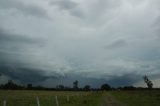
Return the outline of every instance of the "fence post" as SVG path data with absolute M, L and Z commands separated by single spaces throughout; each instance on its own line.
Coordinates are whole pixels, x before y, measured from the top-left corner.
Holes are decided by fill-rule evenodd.
M 57 96 L 56 97 L 55 95 L 56 105 L 59 106 L 59 104 Z
M 5 99 L 3 102 L 3 106 L 6 106 L 6 102 L 7 103 Z
M 37 100 L 37 105 L 40 106 L 40 102 L 38 97 L 36 98 Z
M 69 96 L 67 96 L 67 102 L 69 102 Z

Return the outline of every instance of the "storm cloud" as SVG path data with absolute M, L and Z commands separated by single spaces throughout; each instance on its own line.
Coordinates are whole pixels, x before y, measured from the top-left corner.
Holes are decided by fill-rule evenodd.
M 142 76 L 147 75 L 153 80 L 155 86 L 159 87 L 160 85 L 156 80 L 159 80 L 160 70 L 160 35 L 160 4 L 159 0 L 91 0 L 41 0 L 37 1 L 29 0 L 1 0 L 0 5 L 0 72 L 3 76 L 1 82 L 7 79 L 12 79 L 21 83 L 28 83 L 41 84 L 47 86 L 54 86 L 62 82 L 71 86 L 72 82 L 77 79 L 81 82 L 81 85 L 90 84 L 93 86 L 98 86 L 101 84 L 106 82 L 114 86 L 127 85 L 135 85 L 140 86 L 139 84 L 143 81 Z

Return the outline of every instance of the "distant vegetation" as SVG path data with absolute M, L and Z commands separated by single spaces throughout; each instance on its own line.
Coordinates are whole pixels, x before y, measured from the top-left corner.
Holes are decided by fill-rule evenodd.
M 137 87 L 131 86 L 125 86 L 116 88 L 112 87 L 108 84 L 107 83 L 103 84 L 102 84 L 100 88 L 93 88 L 89 85 L 85 85 L 84 87 L 79 87 L 78 83 L 79 85 L 79 82 L 77 80 L 73 82 L 73 87 L 66 87 L 63 85 L 57 85 L 56 87 L 52 88 L 48 88 L 41 86 L 33 86 L 32 84 L 28 84 L 25 86 L 19 85 L 14 82 L 11 80 L 9 80 L 6 84 L 2 84 L 0 85 L 0 89 L 9 90 L 9 89 L 12 90 L 48 90 L 63 91 L 99 91 L 103 90 L 101 91 L 108 90 L 138 90 L 149 89 L 151 90 L 153 86 L 152 82 L 149 80 L 147 76 L 146 77 L 145 75 L 144 80 L 147 83 L 148 87 L 148 88 Z M 155 88 L 158 89 L 160 88 Z
M 32 84 L 28 84 L 25 86 L 19 85 L 14 82 L 11 80 L 9 80 L 6 84 L 2 84 L 0 85 L 0 89 L 2 89 L 6 90 L 4 89 L 8 90 L 6 89 L 10 90 L 8 89 L 13 90 L 49 90 L 64 91 L 92 91 L 90 90 L 94 91 L 107 90 L 111 90 L 111 86 L 107 84 L 104 84 L 100 87 L 102 88 L 91 88 L 91 86 L 89 85 L 85 85 L 84 87 L 80 88 L 78 85 L 79 82 L 77 80 L 73 82 L 73 87 L 66 87 L 63 85 L 58 85 L 54 88 L 49 88 L 41 86 L 33 86 Z

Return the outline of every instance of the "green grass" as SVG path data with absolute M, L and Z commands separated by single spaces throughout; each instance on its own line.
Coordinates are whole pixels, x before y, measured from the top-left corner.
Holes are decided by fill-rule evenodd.
M 114 98 L 127 105 L 128 106 L 160 106 L 160 91 L 112 91 L 114 92 L 110 92 L 110 93 Z
M 23 91 L 25 90 L 21 91 L 15 90 L 17 91 L 10 90 L 6 91 L 2 90 L 0 90 L 0 106 L 2 106 L 3 100 L 6 100 L 7 102 L 7 106 L 37 106 L 36 99 L 37 95 L 39 98 L 41 106 L 56 106 L 55 96 L 58 96 L 59 106 L 104 106 L 101 104 L 105 103 L 104 100 L 106 101 L 111 99 L 110 97 L 114 98 L 113 99 L 113 102 L 116 102 L 117 100 L 126 106 L 160 106 L 160 91 L 120 91 L 98 92 L 76 92 L 58 91 Z M 67 100 L 67 96 L 69 96 L 70 101 L 68 103 Z M 108 95 L 108 100 L 107 98 Z
M 37 106 L 36 99 L 37 95 L 39 98 L 41 106 L 56 106 L 55 96 L 59 97 L 58 98 L 59 104 L 59 106 L 101 106 L 104 94 L 105 93 L 99 92 L 98 93 L 92 92 L 65 92 L 47 91 L 0 91 L 0 105 L 2 105 L 4 98 L 7 102 L 7 106 Z M 67 96 L 69 96 L 70 101 L 68 103 L 67 100 Z

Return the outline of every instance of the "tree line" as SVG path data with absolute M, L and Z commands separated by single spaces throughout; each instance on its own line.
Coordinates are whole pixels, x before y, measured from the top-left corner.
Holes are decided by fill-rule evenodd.
M 112 87 L 107 83 L 103 84 L 98 88 L 93 88 L 89 85 L 85 85 L 84 87 L 79 87 L 79 81 L 77 80 L 76 79 L 73 83 L 73 87 L 67 87 L 63 85 L 57 85 L 57 86 L 53 88 L 49 88 L 41 86 L 33 86 L 32 84 L 28 84 L 25 86 L 19 85 L 14 82 L 15 81 L 9 80 L 8 81 L 6 84 L 2 84 L 0 85 L 0 89 L 9 90 L 49 90 L 64 91 L 93 91 L 108 90 L 142 90 L 147 88 L 138 87 L 130 86 L 125 86 L 116 88 Z M 143 78 L 143 79 L 146 84 L 148 88 L 146 89 L 153 89 L 153 84 L 151 80 L 149 80 L 149 78 L 145 75 Z

